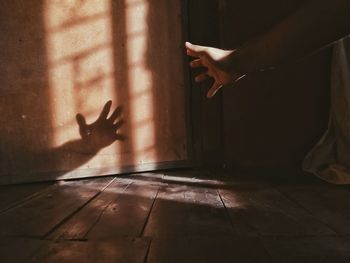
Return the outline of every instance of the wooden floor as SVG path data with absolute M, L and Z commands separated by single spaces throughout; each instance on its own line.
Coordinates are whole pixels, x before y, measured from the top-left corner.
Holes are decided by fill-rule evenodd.
M 0 187 L 0 262 L 134 262 L 263 262 L 285 263 L 320 262 L 350 262 L 350 188 L 346 186 L 335 186 L 310 178 L 291 181 L 228 177 L 214 173 L 177 171 L 169 173 L 155 173 L 62 182 L 54 184 L 44 183 Z

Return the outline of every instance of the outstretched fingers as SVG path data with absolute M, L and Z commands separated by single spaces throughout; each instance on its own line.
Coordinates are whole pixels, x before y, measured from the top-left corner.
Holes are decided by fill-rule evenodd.
M 214 82 L 212 86 L 207 93 L 207 98 L 212 98 L 223 86 L 222 84 L 218 82 Z
M 104 106 L 104 107 L 98 118 L 98 120 L 106 119 L 110 111 L 111 105 L 112 105 L 112 101 L 110 99 Z
M 119 121 L 114 124 L 113 125 L 113 126 L 116 131 L 122 127 L 125 123 L 125 121 L 123 120 L 121 120 Z
M 204 66 L 202 60 L 200 59 L 196 59 L 190 62 L 190 66 L 193 68 L 202 67 Z
M 122 114 L 123 108 L 120 106 L 118 106 L 111 115 L 108 120 L 113 123 L 115 122 L 118 117 Z
M 204 46 L 194 45 L 189 42 L 186 42 L 185 44 L 187 56 L 188 55 L 192 57 L 199 57 L 206 51 L 206 47 Z

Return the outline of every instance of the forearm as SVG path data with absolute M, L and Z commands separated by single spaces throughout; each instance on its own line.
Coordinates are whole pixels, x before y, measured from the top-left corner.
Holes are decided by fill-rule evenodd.
M 313 0 L 308 2 L 292 14 L 271 29 L 270 31 L 254 40 L 247 43 L 234 52 L 232 63 L 233 70 L 244 73 L 251 72 L 276 66 L 289 60 L 300 58 L 333 42 L 349 34 L 350 32 L 350 0 Z

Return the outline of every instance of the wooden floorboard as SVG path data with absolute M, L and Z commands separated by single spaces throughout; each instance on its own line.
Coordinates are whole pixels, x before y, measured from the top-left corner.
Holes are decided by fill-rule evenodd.
M 54 183 L 37 183 L 35 184 L 24 184 L 18 185 L 0 186 L 0 214 L 25 202 L 48 190 Z
M 144 238 L 112 238 L 114 239 L 100 240 L 89 240 L 88 242 L 72 241 L 51 242 L 42 247 L 37 253 L 26 261 L 29 263 L 75 263 L 79 262 L 88 263 L 115 263 L 119 262 L 124 263 L 141 263 L 145 260 L 149 246 L 150 239 Z
M 244 221 L 256 231 L 257 235 L 287 235 L 291 236 L 306 235 L 330 235 L 336 233 L 297 204 L 287 198 L 274 188 L 263 188 L 249 187 L 245 189 L 237 188 L 230 190 L 225 189 L 219 191 L 221 195 L 232 221 L 235 222 L 238 218 L 239 222 Z
M 342 263 L 346 263 L 350 262 L 350 240 L 348 239 L 337 237 L 324 237 L 320 236 L 318 237 L 296 238 L 265 240 L 264 243 L 266 249 L 275 263 L 326 263 L 331 262 Z
M 244 238 L 236 239 L 228 236 L 222 237 L 214 236 L 216 237 L 208 236 L 206 237 L 183 237 L 154 239 L 151 245 L 147 263 L 212 263 L 216 262 L 225 263 L 232 263 L 236 262 L 243 263 L 272 263 L 269 255 L 265 250 L 261 242 L 256 239 L 248 239 Z
M 347 201 L 350 197 L 350 188 L 346 186 L 334 186 L 314 180 L 288 182 L 283 180 L 274 182 L 240 178 L 227 178 L 221 174 L 215 177 L 215 173 L 197 173 L 176 171 L 172 173 L 166 172 L 160 174 L 154 173 L 63 182 L 54 185 L 40 184 L 4 187 L 0 195 L 0 208 L 4 209 L 0 216 L 0 262 L 138 262 L 143 263 L 166 262 L 263 262 L 281 263 L 298 262 L 350 262 L 350 205 Z
M 119 178 L 106 188 L 101 194 L 88 204 L 54 232 L 50 237 L 52 239 L 72 239 L 81 240 L 93 238 L 104 238 L 112 236 L 124 237 L 125 236 L 137 237 L 141 236 L 158 190 L 159 186 L 148 182 L 140 181 L 136 181 L 130 178 Z
M 118 198 L 110 203 L 103 212 L 98 221 L 88 233 L 85 237 L 89 239 L 94 238 L 124 237 L 138 237 L 142 235 L 146 223 L 151 210 L 159 188 L 158 184 L 154 185 L 148 182 L 138 181 L 133 181 L 119 196 Z
M 1 215 L 0 216 L 0 236 L 23 236 L 44 237 L 51 232 L 54 228 L 87 203 L 107 185 L 112 179 L 110 178 L 100 178 L 100 179 L 64 182 L 39 196 L 20 206 Z
M 173 236 L 196 235 L 227 235 L 231 233 L 232 229 L 224 207 L 216 190 L 208 188 L 179 185 L 170 185 L 161 188 L 156 201 L 145 231 L 146 236 L 156 237 Z
M 0 261 L 6 263 L 27 263 L 29 258 L 33 257 L 48 241 L 36 239 L 22 238 L 0 238 Z
M 75 214 L 68 220 L 54 231 L 48 238 L 54 240 L 58 239 L 79 240 L 85 240 L 88 233 L 99 221 L 107 207 L 113 202 L 115 202 L 126 189 L 133 182 L 130 180 L 120 180 L 116 179 L 100 194 L 90 202 L 82 209 Z
M 297 203 L 315 217 L 338 233 L 341 234 L 350 234 L 350 201 L 350 187 L 338 185 L 322 184 L 323 185 L 297 186 L 293 187 L 285 186 L 280 187 L 279 190 L 289 198 Z

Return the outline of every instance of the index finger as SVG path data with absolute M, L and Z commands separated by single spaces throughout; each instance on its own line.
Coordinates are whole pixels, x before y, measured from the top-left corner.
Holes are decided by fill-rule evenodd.
M 185 42 L 185 44 L 187 55 L 194 57 L 200 57 L 201 54 L 205 51 L 205 47 L 204 46 L 194 45 L 189 42 Z

